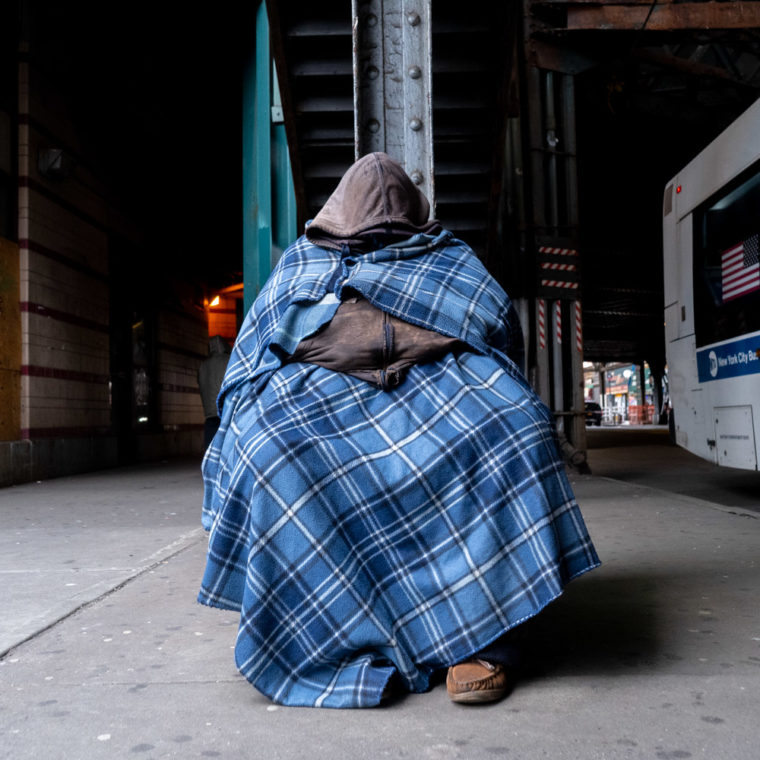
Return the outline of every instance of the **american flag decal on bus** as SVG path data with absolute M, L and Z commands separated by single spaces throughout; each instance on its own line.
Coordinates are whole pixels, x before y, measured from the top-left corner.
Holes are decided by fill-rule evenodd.
M 758 257 L 758 233 L 721 253 L 722 298 L 724 302 L 734 299 L 760 289 L 760 265 Z

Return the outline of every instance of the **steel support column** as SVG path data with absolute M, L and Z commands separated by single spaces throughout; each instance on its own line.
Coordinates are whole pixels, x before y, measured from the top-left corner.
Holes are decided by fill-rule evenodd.
M 527 128 L 521 131 L 527 135 L 529 153 L 527 185 L 531 192 L 528 214 L 526 220 L 528 226 L 526 246 L 529 250 L 536 250 L 535 238 L 537 229 L 545 229 L 547 225 L 544 196 L 545 190 L 543 159 L 541 88 L 540 70 L 534 67 L 528 67 L 526 71 L 527 111 L 522 118 L 527 120 Z M 536 331 L 532 341 L 533 350 L 528 353 L 535 357 L 534 379 L 537 392 L 545 403 L 551 407 L 550 358 L 547 336 L 552 334 L 551 319 L 551 306 L 545 298 L 539 297 L 536 301 Z
M 432 212 L 435 203 L 433 163 L 431 34 L 431 0 L 352 0 L 353 32 L 354 116 L 355 158 L 374 151 L 384 151 L 401 163 L 409 175 L 430 200 Z
M 563 365 L 563 336 L 562 301 L 558 300 L 552 304 L 552 394 L 553 408 L 557 416 L 557 427 L 560 432 L 566 432 L 564 413 L 564 388 Z
M 645 383 L 646 379 L 646 375 L 644 361 L 637 366 L 639 385 L 639 402 L 642 409 L 646 404 L 646 387 Z
M 580 299 L 570 303 L 571 346 L 570 350 L 571 398 L 570 408 L 575 412 L 569 419 L 566 432 L 573 445 L 582 452 L 587 450 L 585 415 L 583 356 L 582 305 Z
M 536 359 L 535 368 L 531 378 L 536 391 L 547 405 L 551 405 L 550 373 L 549 369 L 550 363 L 547 336 L 552 333 L 549 324 L 551 313 L 550 306 L 545 299 L 539 297 L 536 301 L 536 327 L 534 336 L 535 344 L 535 355 Z
M 572 75 L 558 71 L 543 69 L 529 63 L 525 70 L 523 102 L 528 106 L 522 117 L 526 125 L 529 174 L 526 180 L 531 206 L 527 216 L 526 249 L 535 253 L 536 303 L 536 334 L 533 338 L 530 354 L 535 362 L 531 376 L 541 397 L 550 405 L 573 448 L 585 453 L 586 443 L 583 387 L 580 258 L 577 243 L 578 219 L 574 81 Z M 548 349 L 541 334 L 542 312 L 548 326 Z M 528 6 L 526 2 L 526 40 L 530 40 L 531 30 Z M 562 344 L 557 344 L 557 330 L 563 327 Z
M 296 212 L 294 187 L 282 117 L 278 112 L 279 92 L 271 58 L 269 40 L 269 26 L 265 2 L 261 2 L 257 8 L 255 36 L 244 71 L 242 96 L 243 100 L 243 261 L 244 305 L 247 312 L 266 280 L 279 254 L 296 236 Z
M 564 157 L 565 193 L 565 213 L 568 226 L 577 231 L 579 222 L 578 210 L 577 149 L 575 114 L 575 83 L 574 76 L 565 73 L 557 75 L 561 78 L 560 84 L 562 116 L 562 144 Z M 572 344 L 570 365 L 568 369 L 571 379 L 571 394 L 568 400 L 570 409 L 573 413 L 566 428 L 566 432 L 570 441 L 577 449 L 585 452 L 587 448 L 585 418 L 582 331 L 582 303 L 580 298 L 571 304 Z

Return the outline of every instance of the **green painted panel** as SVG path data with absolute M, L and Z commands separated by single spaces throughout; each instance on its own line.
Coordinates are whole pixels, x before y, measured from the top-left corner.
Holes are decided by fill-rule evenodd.
M 244 72 L 243 97 L 243 246 L 244 305 L 247 311 L 263 285 L 282 251 L 295 238 L 296 230 L 295 195 L 284 125 L 272 123 L 272 102 L 279 104 L 279 94 L 274 76 L 269 43 L 269 25 L 264 2 L 258 5 L 256 17 L 255 41 Z

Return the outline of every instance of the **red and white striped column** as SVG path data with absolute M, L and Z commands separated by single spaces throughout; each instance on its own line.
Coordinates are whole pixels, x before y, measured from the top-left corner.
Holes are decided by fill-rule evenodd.
M 546 349 L 546 303 L 544 299 L 538 299 L 537 308 L 538 340 L 538 345 L 539 349 L 544 350 Z
M 562 343 L 563 339 L 562 310 L 562 301 L 558 299 L 554 301 L 553 305 L 552 318 L 554 334 L 554 339 L 552 347 L 552 377 L 553 399 L 553 408 L 556 412 L 564 410 L 564 389 L 563 366 L 563 358 Z M 557 419 L 558 430 L 563 430 L 564 419 L 560 415 Z
M 549 406 L 551 398 L 550 371 L 549 338 L 551 328 L 550 324 L 551 312 L 547 313 L 547 301 L 542 298 L 537 298 L 535 305 L 535 334 L 536 360 L 535 375 L 531 379 L 534 388 L 544 402 Z

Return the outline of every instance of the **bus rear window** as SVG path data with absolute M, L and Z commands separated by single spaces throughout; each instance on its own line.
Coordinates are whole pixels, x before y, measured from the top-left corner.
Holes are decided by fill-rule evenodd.
M 758 245 L 760 234 L 760 162 L 745 172 L 696 210 L 693 215 L 694 233 L 694 249 L 693 253 L 695 333 L 697 348 L 760 330 L 760 264 L 758 260 Z

